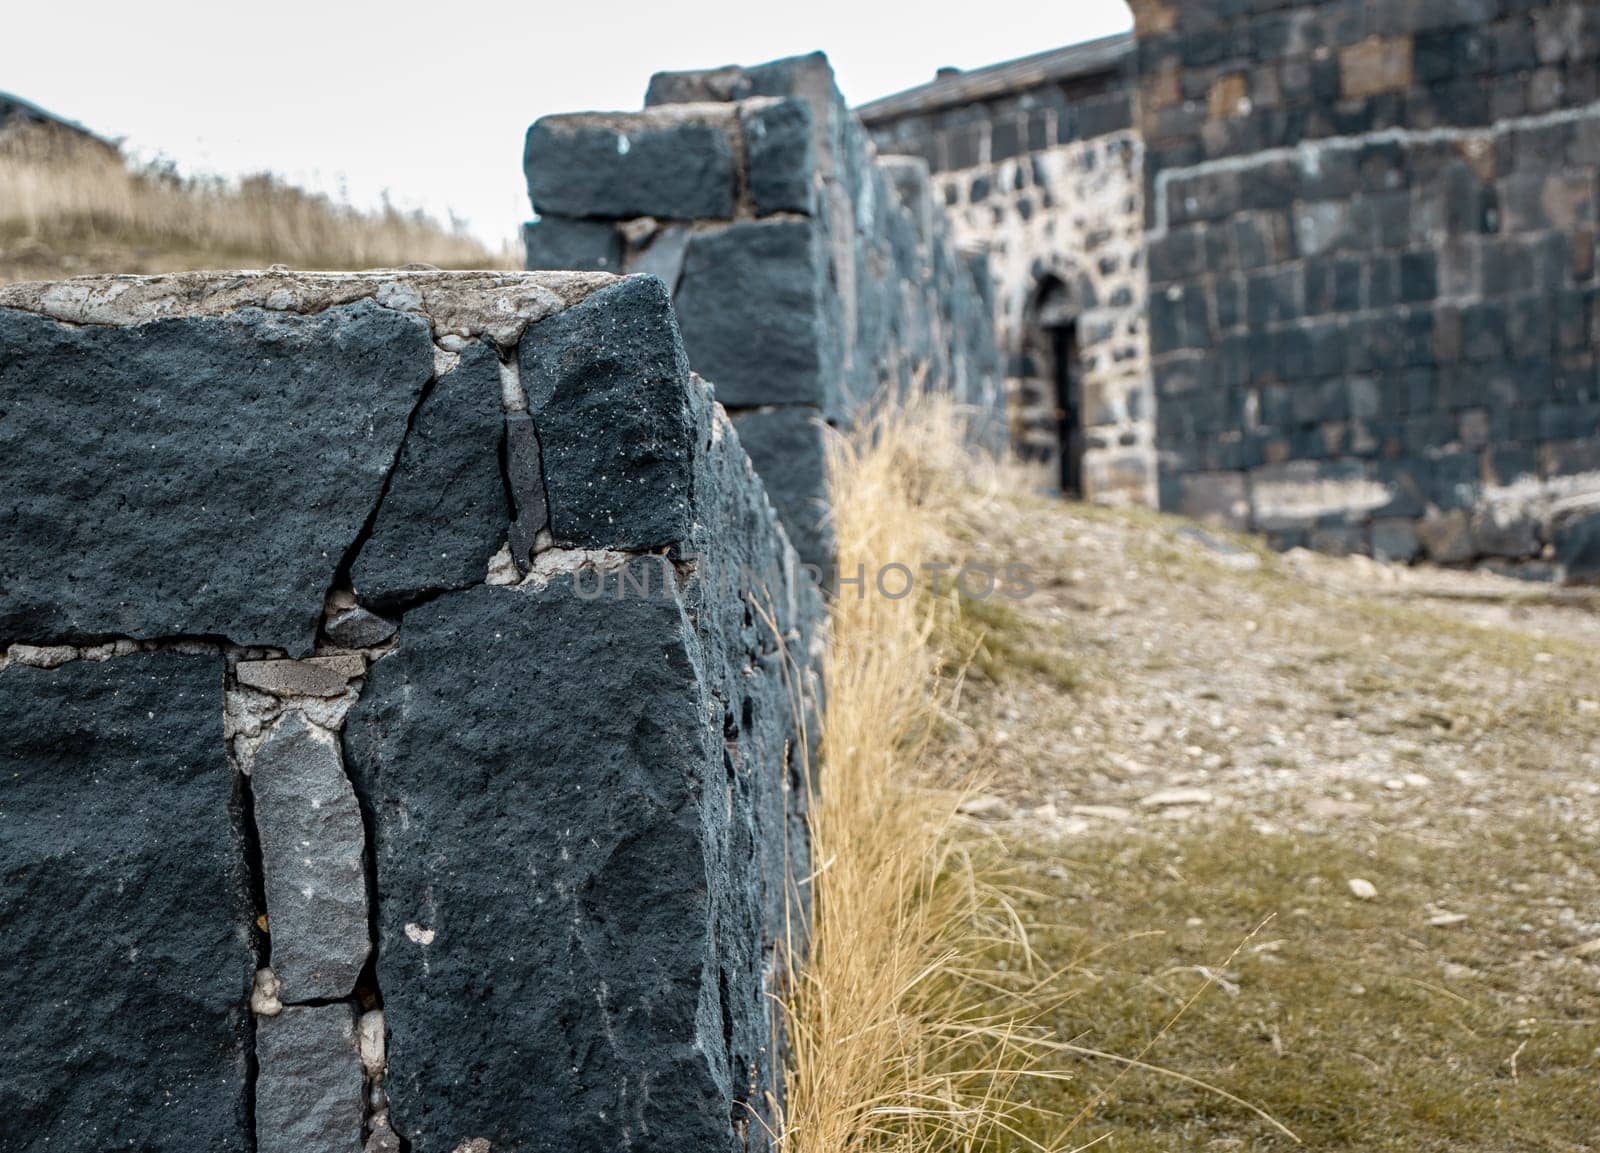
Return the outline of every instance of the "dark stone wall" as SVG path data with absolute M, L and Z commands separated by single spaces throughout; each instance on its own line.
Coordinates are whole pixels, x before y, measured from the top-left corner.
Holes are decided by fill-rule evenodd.
M 1600 10 L 1591 4 L 1500 0 L 1338 0 L 1293 3 L 1138 3 L 1152 349 L 1164 507 L 1263 530 L 1279 543 L 1455 562 L 1486 558 L 1529 576 L 1591 576 L 1600 476 L 1600 387 L 1595 356 L 1600 289 L 1595 257 L 1600 191 Z
M 0 1063 L 0 1150 L 135 1148 L 301 1153 L 494 1150 L 746 1150 L 767 1148 L 780 1045 L 771 1004 L 783 972 L 789 910 L 803 906 L 817 601 L 729 419 L 690 369 L 665 285 L 651 276 L 399 272 L 367 274 L 208 273 L 0 288 L 0 556 L 0 764 L 4 769 L 0 954 L 15 1005 Z
M 956 250 L 929 186 L 927 169 L 913 162 L 881 163 L 839 94 L 826 58 L 815 54 L 754 67 L 656 75 L 643 113 L 587 113 L 546 117 L 530 127 L 524 156 L 530 195 L 540 219 L 526 228 L 528 268 L 621 270 L 658 275 L 671 289 L 690 363 L 712 386 L 750 442 L 752 457 L 803 561 L 824 569 L 833 561 L 823 466 L 824 425 L 843 423 L 885 390 L 949 391 L 980 414 L 979 437 L 998 440 L 1002 405 L 986 266 Z

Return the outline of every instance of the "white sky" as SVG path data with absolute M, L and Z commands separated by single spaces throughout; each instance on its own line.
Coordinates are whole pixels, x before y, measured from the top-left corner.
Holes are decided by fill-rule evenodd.
M 0 87 L 109 136 L 124 138 L 134 155 L 169 157 L 184 171 L 236 175 L 264 169 L 369 206 L 388 192 L 397 204 L 462 216 L 481 237 L 498 246 L 530 214 L 519 164 L 527 124 L 549 112 L 639 108 L 648 78 L 654 71 L 755 63 L 821 48 L 829 54 L 847 98 L 857 104 L 926 81 L 938 66 L 976 67 L 1127 29 L 1132 24 L 1124 0 L 933 0 L 924 4 L 833 0 L 763 5 L 717 0 L 672 4 L 624 0 L 573 0 L 557 5 L 528 0 L 459 0 L 453 3 L 353 0 L 208 0 L 62 0 L 56 3 L 8 4 L 0 44 Z

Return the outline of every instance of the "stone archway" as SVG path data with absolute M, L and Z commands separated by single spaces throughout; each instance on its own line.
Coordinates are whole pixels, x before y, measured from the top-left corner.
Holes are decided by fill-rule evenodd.
M 1039 271 L 1024 304 L 1018 332 L 1019 372 L 1015 398 L 1019 421 L 1019 448 L 1025 457 L 1050 465 L 1062 495 L 1073 497 L 1085 496 L 1083 462 L 1086 449 L 1083 374 L 1079 321 L 1085 309 L 1092 306 L 1092 289 L 1085 277 L 1066 269 Z

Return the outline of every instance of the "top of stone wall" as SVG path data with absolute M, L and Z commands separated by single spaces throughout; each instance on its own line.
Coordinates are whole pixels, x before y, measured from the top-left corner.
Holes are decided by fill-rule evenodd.
M 944 74 L 927 83 L 856 107 L 856 115 L 870 128 L 887 121 L 957 105 L 969 104 L 1050 84 L 1130 67 L 1137 51 L 1132 33 L 1122 33 L 1055 49 L 977 69 Z
M 68 324 L 128 327 L 168 318 L 220 317 L 248 307 L 309 316 L 336 306 L 368 300 L 386 308 L 428 317 L 436 337 L 451 335 L 467 338 L 486 336 L 500 344 L 515 343 L 527 326 L 584 300 L 594 291 L 616 281 L 613 275 L 589 272 L 540 272 L 442 271 L 425 266 L 357 272 L 300 272 L 277 268 L 252 271 L 190 272 L 155 276 L 93 275 L 61 281 L 0 285 L 0 308 L 43 315 Z

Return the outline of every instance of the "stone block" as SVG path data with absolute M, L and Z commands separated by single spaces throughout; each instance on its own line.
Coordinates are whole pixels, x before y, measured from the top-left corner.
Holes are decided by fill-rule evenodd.
M 531 270 L 559 270 L 623 272 L 623 236 L 612 221 L 575 219 L 551 213 L 524 225 L 525 267 Z
M 721 972 L 708 887 L 729 883 L 714 871 L 711 810 L 724 807 L 722 732 L 708 721 L 689 623 L 672 591 L 668 566 L 644 559 L 628 570 L 653 591 L 582 599 L 578 581 L 595 588 L 595 574 L 562 576 L 529 591 L 482 587 L 436 600 L 408 612 L 402 646 L 375 668 L 344 732 L 350 765 L 375 821 L 380 901 L 378 974 L 389 1032 L 387 1087 L 391 1125 L 417 1153 L 447 1153 L 480 1138 L 492 1148 L 619 1149 L 647 1145 L 663 1149 L 730 1149 L 734 1098 L 720 999 Z
M 686 398 L 689 367 L 665 285 L 654 277 L 635 277 L 601 289 L 581 303 L 529 328 L 519 348 L 520 375 L 541 446 L 552 533 L 557 543 L 586 548 L 648 550 L 687 539 L 691 522 L 690 429 Z
M 7 482 L 0 490 L 0 565 L 7 594 L 0 601 L 0 641 L 201 634 L 224 636 L 237 643 L 310 651 L 325 595 L 342 560 L 376 506 L 414 407 L 434 369 L 428 322 L 366 300 L 306 316 L 244 308 L 223 315 L 129 318 L 129 323 L 72 325 L 10 307 L 0 297 L 0 458 Z
M 523 155 L 530 197 L 535 211 L 576 218 L 619 220 L 648 216 L 667 219 L 732 218 L 735 204 L 735 161 L 730 137 L 734 127 L 732 110 L 708 107 L 704 115 L 669 112 L 628 115 L 566 115 L 543 117 L 529 129 Z
M 1417 534 L 1430 560 L 1442 564 L 1461 564 L 1474 557 L 1474 545 L 1469 512 L 1461 507 L 1444 511 L 1431 509 L 1417 525 Z
M 1250 503 L 1246 473 L 1238 472 L 1194 473 L 1183 476 L 1180 503 L 1177 510 L 1182 515 L 1238 531 L 1250 528 Z
M 744 140 L 747 185 L 757 214 L 766 215 L 782 212 L 809 214 L 814 210 L 816 170 L 811 111 L 806 101 L 799 98 L 752 101 L 740 106 L 739 118 Z
M 358 1049 L 355 1019 L 347 1003 L 323 1006 L 286 1008 L 276 1015 L 257 1018 L 256 1053 L 259 1070 L 256 1083 L 255 1122 L 257 1153 L 361 1153 L 365 1079 Z
M 349 996 L 369 954 L 368 893 L 364 867 L 365 831 L 355 795 L 344 770 L 336 735 L 310 724 L 301 713 L 291 711 L 271 730 L 251 761 L 254 820 L 261 854 L 272 967 L 285 1002 L 332 1000 Z
M 721 231 L 696 234 L 690 241 L 676 300 L 683 341 L 694 369 L 714 385 L 719 401 L 730 407 L 801 403 L 828 409 L 829 389 L 824 377 L 820 325 L 822 281 L 819 250 L 813 224 L 804 220 L 741 222 Z
M 1380 560 L 1398 563 L 1408 563 L 1420 555 L 1422 548 L 1414 522 L 1407 518 L 1379 518 L 1374 520 L 1370 528 L 1370 543 L 1373 556 Z
M 823 568 L 830 566 L 835 558 L 827 489 L 825 435 L 820 411 L 806 406 L 755 410 L 733 414 L 733 424 L 757 474 L 763 478 L 768 493 L 802 562 Z
M 0 715 L 9 720 L 0 758 L 5 787 L 5 836 L 0 838 L 0 970 L 6 974 L 6 1043 L 0 1047 L 0 1098 L 6 1102 L 0 1145 L 15 1150 L 162 1149 L 245 1153 L 255 1147 L 249 1128 L 249 997 L 256 962 L 249 942 L 253 917 L 238 810 L 236 775 L 227 760 L 222 723 L 223 658 L 165 651 L 130 654 L 101 662 L 73 661 L 48 671 L 14 664 L 0 672 Z
M 1483 505 L 1471 513 L 1471 535 L 1473 552 L 1477 555 L 1516 559 L 1536 556 L 1540 550 L 1539 527 L 1538 518 L 1533 511 L 1510 502 L 1501 502 Z
M 1559 515 L 1554 522 L 1552 535 L 1556 560 L 1563 568 L 1566 581 L 1573 583 L 1600 583 L 1600 504 L 1592 503 Z
M 483 581 L 490 558 L 505 541 L 511 517 L 500 459 L 503 430 L 501 370 L 497 352 L 488 342 L 476 342 L 464 348 L 457 366 L 436 381 L 418 408 L 369 535 L 352 564 L 351 577 L 357 594 L 370 602 L 398 602 Z
M 1413 45 L 1410 37 L 1372 37 L 1340 50 L 1339 56 L 1341 93 L 1346 100 L 1357 100 L 1388 92 L 1402 92 L 1411 87 L 1413 76 Z

